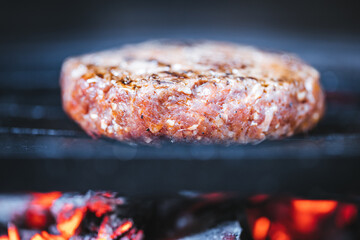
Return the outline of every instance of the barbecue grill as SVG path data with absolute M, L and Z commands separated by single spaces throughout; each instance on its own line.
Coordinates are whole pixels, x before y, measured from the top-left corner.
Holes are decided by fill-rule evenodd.
M 241 233 L 242 239 L 251 239 L 248 223 L 255 229 L 259 205 L 254 210 L 243 202 L 255 196 L 281 196 L 259 206 L 264 212 L 277 207 L 279 202 L 286 208 L 291 202 L 293 197 L 316 199 L 333 199 L 358 204 L 360 184 L 358 175 L 360 151 L 360 85 L 356 82 L 360 75 L 360 69 L 356 61 L 349 64 L 339 65 L 324 57 L 328 52 L 319 49 L 316 55 L 304 55 L 308 62 L 312 63 L 319 69 L 326 92 L 327 109 L 324 118 L 316 128 L 308 133 L 281 140 L 270 141 L 249 145 L 202 145 L 165 143 L 161 146 L 131 145 L 104 138 L 93 139 L 84 133 L 62 110 L 60 91 L 57 85 L 59 74 L 59 65 L 51 65 L 46 69 L 35 69 L 39 67 L 27 61 L 22 62 L 13 69 L 5 62 L 1 73 L 0 116 L 0 154 L 3 170 L 0 176 L 1 192 L 5 193 L 62 191 L 67 192 L 86 192 L 90 189 L 116 191 L 138 203 L 129 207 L 136 210 L 128 216 L 133 217 L 140 210 L 156 214 L 151 216 L 152 221 L 157 221 L 158 225 L 146 225 L 145 230 L 151 238 L 165 235 L 155 227 L 161 225 L 162 230 L 176 226 L 175 222 L 165 225 L 169 219 L 181 219 L 181 211 L 192 213 L 192 206 L 203 199 L 205 216 L 210 217 L 211 221 L 204 221 L 204 216 L 195 211 L 197 218 L 184 227 L 165 236 L 178 237 L 201 231 L 187 239 L 218 239 L 230 233 L 230 239 L 239 239 Z M 2 202 L 4 207 L 16 199 L 23 203 L 19 209 L 24 209 L 24 201 L 28 203 L 29 195 L 2 195 Z M 208 203 L 210 198 L 203 198 L 210 193 L 217 193 L 224 196 L 214 205 Z M 352 50 L 339 57 L 335 51 L 333 58 L 356 59 L 357 55 Z M 354 206 L 345 204 L 336 212 L 348 209 L 353 212 Z M 169 204 L 174 204 L 161 215 L 158 211 Z M 358 50 L 356 45 L 347 44 L 341 47 Z M 246 205 L 252 217 L 246 219 L 244 209 Z M 301 55 L 302 49 L 293 49 Z M 35 53 L 42 56 L 44 52 Z M 195 225 L 200 221 L 203 225 Z
M 107 139 L 91 139 L 62 111 L 60 92 L 58 87 L 59 69 L 58 64 L 47 70 L 3 70 L 2 74 L 0 102 L 0 136 L 2 165 L 6 169 L 0 176 L 2 183 L 1 190 L 8 192 L 29 190 L 36 191 L 86 191 L 90 189 L 104 189 L 118 191 L 128 195 L 170 195 L 186 190 L 203 192 L 224 191 L 236 191 L 246 197 L 258 193 L 276 193 L 281 192 L 311 196 L 315 195 L 354 194 L 359 192 L 360 182 L 357 178 L 359 166 L 360 118 L 360 87 L 357 83 L 360 73 L 358 64 L 332 66 L 329 60 L 318 57 L 329 53 L 319 50 L 316 59 L 308 58 L 320 71 L 326 92 L 327 111 L 324 118 L 316 128 L 309 133 L 282 140 L 268 141 L 253 145 L 238 145 L 234 146 L 177 144 L 166 143 L 160 147 L 153 147 L 141 145 L 130 145 Z M 349 52 L 345 59 L 357 59 L 353 52 Z M 49 80 L 53 86 L 42 85 Z M 19 65 L 18 69 L 29 67 Z M 321 66 L 316 66 L 316 62 L 321 62 Z M 335 53 L 333 58 L 340 58 Z

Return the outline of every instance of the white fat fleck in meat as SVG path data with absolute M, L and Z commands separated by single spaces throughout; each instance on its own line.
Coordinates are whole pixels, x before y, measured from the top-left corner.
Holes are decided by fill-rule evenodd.
M 115 131 L 114 130 L 112 126 L 110 126 L 107 128 L 107 132 L 111 134 Z
M 320 117 L 320 116 L 319 112 L 315 112 L 312 117 L 313 121 L 318 121 Z
M 114 121 L 113 122 L 113 127 L 116 133 L 117 132 L 119 131 L 123 128 Z
M 261 96 L 263 92 L 263 90 L 260 84 L 256 83 L 255 83 L 248 95 L 244 100 L 246 102 L 248 102 L 250 100 L 255 100 L 261 97 Z
M 87 71 L 87 67 L 85 65 L 81 64 L 78 67 L 73 70 L 72 69 L 71 76 L 73 78 L 79 78 L 84 75 Z
M 113 69 L 110 71 L 112 75 L 113 74 L 115 76 L 120 76 L 121 74 L 121 72 L 117 70 Z M 113 81 L 113 80 L 112 79 L 112 81 Z
M 274 105 L 274 106 L 271 107 L 265 110 L 265 118 L 263 122 L 259 125 L 259 129 L 262 129 L 262 132 L 267 132 L 269 129 L 269 127 L 276 111 L 278 110 L 278 107 Z
M 100 89 L 95 90 L 97 91 L 97 99 L 100 100 L 103 98 L 104 94 L 104 92 Z
M 175 71 L 180 71 L 182 69 L 182 65 L 180 64 L 173 64 L 171 67 L 172 70 Z
M 226 121 L 228 120 L 228 114 L 224 113 L 221 114 L 223 120 Z
M 205 88 L 198 88 L 197 93 L 199 96 L 207 96 L 211 94 L 211 90 L 209 88 L 203 87 Z
M 311 79 L 307 79 L 305 82 L 305 87 L 308 92 L 311 93 L 313 92 L 313 81 L 312 83 Z M 315 102 L 315 100 L 313 94 L 308 94 L 309 103 L 310 102 L 312 103 Z
M 187 129 L 190 130 L 196 130 L 199 125 L 200 124 L 195 124 L 191 126 Z
M 98 117 L 99 116 L 95 113 L 91 113 L 90 116 L 91 119 L 97 119 Z
M 118 110 L 122 111 L 122 112 L 126 110 L 126 105 L 124 108 L 123 104 L 118 104 L 117 107 Z
M 298 101 L 302 101 L 305 100 L 306 94 L 306 92 L 304 91 L 299 92 L 297 93 L 297 97 Z
M 106 87 L 106 83 L 104 81 L 100 81 L 98 84 L 99 88 L 105 89 L 104 88 Z
M 117 105 L 116 103 L 111 103 L 111 107 L 113 111 L 116 111 Z
M 175 125 L 175 121 L 171 119 L 169 119 L 165 122 L 170 126 L 171 126 L 171 127 Z
M 98 80 L 95 78 L 89 78 L 88 80 L 87 78 L 87 83 L 96 83 Z
M 228 134 L 229 137 L 233 138 L 235 135 L 235 133 L 231 131 L 229 131 Z
M 101 128 L 104 130 L 106 130 L 107 126 L 108 126 L 105 120 L 103 118 L 101 121 Z
M 209 72 L 210 75 L 214 76 L 218 76 L 218 73 L 211 70 Z
M 234 74 L 238 74 L 239 72 L 240 71 L 236 69 L 232 69 L 232 73 Z

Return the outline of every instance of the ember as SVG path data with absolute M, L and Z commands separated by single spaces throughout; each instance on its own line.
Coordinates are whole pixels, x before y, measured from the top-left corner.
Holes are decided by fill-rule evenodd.
M 252 206 L 248 208 L 247 213 L 248 221 L 251 227 L 254 240 L 295 240 L 318 239 L 343 239 L 343 238 L 333 236 L 346 236 L 346 239 L 359 239 L 355 236 L 351 236 L 356 233 L 349 230 L 356 222 L 357 209 L 356 205 L 349 203 L 345 203 L 329 200 L 305 200 L 286 198 L 263 198 L 262 201 L 253 201 Z
M 116 198 L 115 194 L 107 193 L 89 193 L 85 196 L 75 195 L 64 195 L 58 192 L 52 192 L 50 193 L 34 193 L 24 214 L 24 219 L 15 219 L 15 221 L 29 229 L 36 229 L 32 235 L 27 234 L 30 230 L 24 230 L 24 234 L 20 234 L 16 226 L 12 223 L 8 223 L 8 234 L 0 236 L 0 240 L 67 240 L 74 237 L 77 239 L 102 239 L 107 240 L 116 239 L 139 240 L 143 239 L 143 232 L 135 227 L 132 221 L 128 219 L 121 219 L 115 212 L 115 207 L 124 203 L 123 198 Z M 85 220 L 87 223 L 83 226 Z
M 265 217 L 260 217 L 255 221 L 253 231 L 253 238 L 256 240 L 261 239 L 265 239 L 266 236 L 269 230 L 270 224 L 270 220 Z
M 126 222 L 122 224 L 122 225 L 117 228 L 111 236 L 111 238 L 115 239 L 116 238 L 119 236 L 120 236 L 129 230 L 132 226 L 133 225 L 131 221 L 126 221 Z
M 11 223 L 9 223 L 8 226 L 8 236 L 9 240 L 20 240 L 20 239 L 17 227 Z
M 61 197 L 62 193 L 60 192 L 51 192 L 47 193 L 34 193 L 32 194 L 33 198 L 25 214 L 26 221 L 27 225 L 29 228 L 40 229 L 45 228 L 47 224 L 51 221 L 50 219 L 49 210 L 55 200 Z
M 349 203 L 331 200 L 309 200 L 263 195 L 251 197 L 248 201 L 237 199 L 234 194 L 217 193 L 201 195 L 189 195 L 173 199 L 143 200 L 134 199 L 128 200 L 118 197 L 115 193 L 90 192 L 85 195 L 69 194 L 57 192 L 35 193 L 26 201 L 27 206 L 19 213 L 15 213 L 7 225 L 1 225 L 0 219 L 0 240 L 134 240 L 151 239 L 172 239 L 187 240 L 210 239 L 235 240 L 290 240 L 325 239 L 359 239 L 358 207 L 353 203 Z M 0 201 L 0 211 L 3 209 Z
M 86 209 L 82 208 L 80 209 L 76 209 L 74 213 L 70 218 L 61 220 L 62 221 L 57 224 L 57 229 L 60 231 L 61 235 L 65 237 L 65 238 L 69 238 L 73 236 L 74 235 L 76 230 L 79 226 L 83 218 L 85 210 Z

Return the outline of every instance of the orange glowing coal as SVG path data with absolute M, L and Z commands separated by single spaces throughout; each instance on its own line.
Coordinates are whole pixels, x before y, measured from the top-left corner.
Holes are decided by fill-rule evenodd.
M 98 231 L 98 235 L 97 240 L 106 240 L 108 235 L 109 235 L 107 226 L 108 224 L 109 219 L 108 216 L 105 216 L 100 226 Z
M 50 234 L 45 231 L 42 231 L 41 234 L 35 234 L 31 240 L 66 240 L 66 238 L 62 236 L 58 235 L 54 235 Z
M 11 240 L 20 240 L 20 238 L 17 227 L 11 223 L 9 223 L 8 226 L 8 239 Z
M 37 229 L 41 229 L 45 227 L 49 220 L 49 217 L 47 213 L 54 202 L 56 200 L 62 196 L 62 192 L 50 192 L 48 193 L 33 193 L 32 196 L 33 198 L 29 205 L 29 206 L 26 212 L 25 211 L 25 216 L 27 225 L 31 228 Z
M 76 209 L 73 215 L 68 219 L 57 224 L 57 227 L 60 232 L 64 237 L 69 238 L 75 234 L 75 232 L 79 226 L 84 216 L 84 209 L 82 208 L 78 208 L 80 209 Z
M 62 236 L 54 235 L 52 235 L 50 234 L 45 231 L 42 231 L 41 234 L 38 233 L 34 235 L 31 239 L 32 240 L 65 240 L 67 239 Z
M 330 200 L 307 200 L 287 198 L 273 198 L 269 197 L 264 201 L 252 201 L 252 205 L 247 211 L 249 223 L 251 227 L 254 240 L 296 240 L 319 239 L 329 239 L 330 235 L 335 233 L 342 234 L 350 226 L 356 222 L 358 211 L 357 205 Z
M 120 236 L 126 232 L 130 230 L 133 225 L 134 224 L 130 221 L 127 221 L 125 222 L 116 229 L 112 235 L 111 238 L 114 239 L 119 236 Z
M 33 240 L 45 240 L 47 239 L 42 236 L 43 235 L 37 234 L 36 234 L 30 239 Z
M 56 192 L 42 193 L 33 193 L 33 199 L 31 203 L 33 205 L 37 205 L 42 206 L 42 207 L 47 209 L 51 207 L 54 201 L 62 196 L 62 192 L 58 192 L 54 191 Z
M 260 217 L 255 221 L 253 229 L 253 238 L 256 240 L 260 240 L 265 239 L 269 230 L 270 226 L 270 221 L 268 218 L 264 217 Z
M 338 204 L 336 201 L 326 200 L 293 200 L 292 202 L 294 219 L 294 223 L 297 229 L 301 232 L 305 233 L 309 233 L 313 232 L 316 228 L 320 217 L 327 214 L 331 213 L 334 211 Z
M 332 212 L 336 207 L 338 203 L 337 201 L 327 200 L 297 200 L 292 200 L 292 204 L 295 211 L 303 213 L 322 214 L 326 214 Z
M 35 234 L 31 239 L 32 240 L 66 240 L 73 236 L 75 236 L 74 235 L 82 220 L 84 215 L 84 209 L 82 208 L 78 208 L 77 210 L 76 208 L 72 216 L 67 219 L 63 220 L 57 224 L 57 227 L 61 235 L 52 235 L 45 231 L 43 231 L 40 233 Z
M 97 217 L 100 217 L 106 213 L 107 213 L 113 210 L 111 206 L 105 202 L 104 202 L 100 200 L 96 200 L 98 201 L 94 201 L 88 204 L 88 208 L 93 212 L 94 212 Z
M 139 240 L 143 239 L 143 232 L 135 228 L 132 220 L 121 219 L 114 213 L 115 207 L 124 203 L 123 198 L 116 198 L 116 193 L 95 193 L 91 192 L 86 195 L 76 195 L 75 199 L 71 196 L 64 196 L 59 192 L 52 192 L 48 193 L 33 193 L 32 197 L 23 216 L 22 220 L 18 221 L 21 225 L 35 232 L 33 235 L 28 235 L 30 231 L 25 231 L 25 234 L 20 234 L 16 226 L 11 223 L 8 226 L 8 235 L 0 235 L 0 240 L 22 240 L 19 236 L 25 236 L 23 240 L 67 240 L 76 238 L 84 233 L 81 231 L 85 230 L 85 234 L 90 234 L 89 236 L 98 235 L 97 240 L 125 239 L 130 240 Z M 85 216 L 89 216 L 89 220 L 90 225 L 82 225 Z
M 355 220 L 358 213 L 357 207 L 353 205 L 348 204 L 339 209 L 339 213 L 336 218 L 336 223 L 337 227 L 341 228 L 352 223 Z
M 272 239 L 270 240 L 291 240 L 290 236 L 284 231 L 280 230 L 276 230 L 278 231 L 274 231 L 274 233 L 272 233 L 270 238 Z
M 131 221 L 127 220 L 124 222 L 118 227 L 113 231 L 113 229 L 108 225 L 109 219 L 107 216 L 105 216 L 101 224 L 99 229 L 98 234 L 97 240 L 108 240 L 110 235 L 110 239 L 115 239 L 129 231 L 132 228 L 133 224 Z

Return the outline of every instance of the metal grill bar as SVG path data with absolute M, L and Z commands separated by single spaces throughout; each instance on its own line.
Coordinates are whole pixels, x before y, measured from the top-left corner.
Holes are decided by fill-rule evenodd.
M 257 145 L 231 146 L 227 147 L 219 145 L 203 146 L 187 144 L 173 144 L 165 143 L 162 147 L 138 146 L 121 143 L 108 139 L 93 139 L 86 135 L 62 110 L 60 92 L 59 88 L 41 89 L 37 88 L 31 89 L 30 85 L 16 89 L 13 83 L 3 86 L 0 90 L 0 163 L 3 170 L 0 176 L 0 192 L 25 191 L 50 191 L 54 190 L 75 191 L 86 191 L 90 189 L 103 189 L 119 191 L 125 194 L 144 195 L 163 195 L 174 194 L 184 190 L 212 192 L 217 191 L 235 191 L 244 196 L 260 193 L 286 193 L 309 196 L 325 196 L 360 194 L 360 174 L 358 174 L 360 153 L 360 84 L 353 79 L 360 79 L 360 72 L 355 69 L 336 72 L 324 69 L 322 80 L 327 91 L 327 109 L 325 117 L 315 129 L 308 133 L 277 141 L 265 141 Z M 37 81 L 49 81 L 47 74 L 41 74 L 37 71 L 38 77 L 47 76 Z M 57 76 L 53 75 L 51 81 L 57 83 Z
M 28 135 L 39 136 L 37 135 L 44 136 L 67 136 L 78 137 L 82 136 L 81 132 L 77 131 L 67 130 L 47 129 L 29 128 L 18 128 L 14 127 L 12 128 L 8 128 L 0 127 L 0 134 L 7 134 L 24 135 Z

